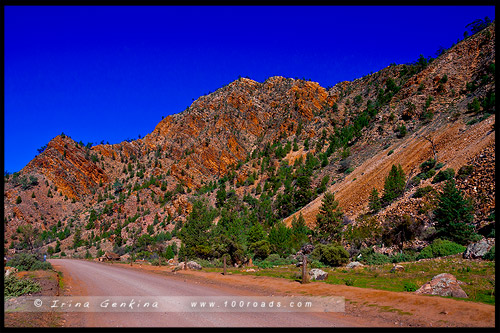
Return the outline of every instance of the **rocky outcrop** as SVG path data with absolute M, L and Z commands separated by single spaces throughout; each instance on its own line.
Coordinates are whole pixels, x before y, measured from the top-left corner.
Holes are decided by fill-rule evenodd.
M 105 172 L 98 164 L 99 159 L 96 153 L 90 149 L 75 142 L 67 136 L 59 135 L 50 141 L 44 151 L 32 160 L 28 164 L 22 171 L 26 173 L 33 171 L 42 174 L 54 184 L 59 192 L 71 199 L 81 200 L 86 194 L 90 194 L 92 189 L 110 180 Z
M 202 268 L 202 266 L 198 263 L 194 261 L 190 261 L 186 263 L 187 267 L 187 268 L 197 270 L 201 270 Z
M 468 259 L 479 259 L 483 257 L 495 244 L 495 239 L 493 238 L 489 238 L 491 239 L 483 239 L 478 242 L 468 245 L 466 250 L 463 254 L 463 258 Z
M 444 296 L 448 296 L 464 298 L 468 297 L 466 293 L 461 288 L 458 280 L 452 275 L 447 273 L 443 273 L 433 277 L 431 281 L 426 283 L 418 289 L 415 293 L 418 294 L 423 294 Z
M 354 269 L 357 268 L 361 268 L 365 266 L 361 263 L 356 261 L 353 262 L 351 262 L 346 265 L 346 268 Z

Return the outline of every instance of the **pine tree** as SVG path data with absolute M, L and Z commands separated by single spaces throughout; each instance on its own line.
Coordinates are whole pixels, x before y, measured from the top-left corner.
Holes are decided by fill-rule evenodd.
M 397 198 L 403 195 L 404 190 L 405 186 L 406 178 L 405 174 L 400 164 L 398 166 L 392 165 L 391 171 L 390 171 L 388 176 L 385 180 L 384 189 L 384 193 L 382 197 L 382 202 L 384 205 L 388 205 Z
M 216 194 L 216 201 L 215 206 L 218 208 L 222 207 L 224 204 L 227 197 L 227 193 L 225 188 L 225 184 L 221 184 L 220 188 L 219 189 Z
M 294 216 L 292 221 L 291 234 L 291 245 L 294 250 L 299 250 L 304 244 L 308 242 L 308 235 L 310 230 L 305 223 L 305 220 L 301 212 L 298 219 Z
M 445 184 L 442 192 L 439 197 L 438 207 L 434 212 L 435 215 L 437 236 L 446 239 L 456 242 L 463 245 L 467 245 L 476 235 L 474 231 L 474 227 L 470 224 L 473 219 L 472 210 L 473 212 L 473 207 L 470 201 L 464 198 L 460 190 L 456 188 L 455 181 L 454 179 L 450 179 Z
M 290 251 L 290 244 L 291 230 L 288 228 L 280 221 L 273 226 L 270 231 L 268 236 L 268 240 L 274 253 L 278 253 L 282 256 L 286 256 Z
M 81 237 L 81 229 L 79 228 L 77 228 L 74 234 L 73 243 L 73 247 L 75 250 L 83 244 L 83 241 Z
M 328 242 L 333 241 L 339 241 L 342 239 L 343 217 L 344 215 L 339 206 L 338 201 L 336 201 L 333 193 L 327 192 L 323 196 L 322 205 L 320 211 L 316 218 L 316 230 L 318 238 L 324 240 Z
M 374 213 L 377 213 L 381 208 L 381 201 L 379 195 L 379 194 L 376 188 L 373 188 L 369 198 L 369 206 L 370 210 Z

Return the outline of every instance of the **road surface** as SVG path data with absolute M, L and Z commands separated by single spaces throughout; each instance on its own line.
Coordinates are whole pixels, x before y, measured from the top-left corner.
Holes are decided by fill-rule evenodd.
M 222 288 L 194 282 L 187 279 L 180 279 L 138 270 L 119 265 L 112 265 L 73 259 L 55 259 L 50 261 L 56 270 L 62 271 L 65 284 L 65 295 L 76 296 L 100 296 L 113 297 L 122 296 L 128 299 L 147 296 L 181 298 L 185 296 L 200 297 L 200 302 L 205 297 L 214 296 L 218 299 L 221 296 L 235 297 L 268 296 L 272 295 L 261 295 L 233 287 Z M 359 325 L 343 313 L 337 312 L 322 313 L 318 312 L 306 312 L 302 311 L 281 313 L 273 312 L 237 312 L 233 311 L 211 312 L 194 311 L 184 312 L 175 311 L 157 312 L 147 312 L 140 310 L 136 312 L 112 312 L 104 310 L 103 312 L 64 312 L 65 326 L 78 327 L 350 327 Z

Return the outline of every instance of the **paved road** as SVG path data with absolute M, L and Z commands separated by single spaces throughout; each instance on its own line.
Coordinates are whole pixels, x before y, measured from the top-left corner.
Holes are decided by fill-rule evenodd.
M 342 327 L 357 326 L 355 322 L 346 317 L 342 313 L 290 312 L 285 313 L 269 312 L 251 312 L 241 313 L 232 311 L 204 313 L 195 311 L 185 312 L 172 311 L 162 312 L 103 312 L 81 313 L 65 313 L 66 326 L 87 327 Z M 175 298 L 181 296 L 222 296 L 235 297 L 244 295 L 248 298 L 249 292 L 233 288 L 226 288 L 222 289 L 197 283 L 190 281 L 141 271 L 124 267 L 108 265 L 100 263 L 68 259 L 55 259 L 50 261 L 56 269 L 63 272 L 64 279 L 68 285 L 65 294 L 73 296 L 122 296 L 127 297 L 158 296 L 167 296 Z

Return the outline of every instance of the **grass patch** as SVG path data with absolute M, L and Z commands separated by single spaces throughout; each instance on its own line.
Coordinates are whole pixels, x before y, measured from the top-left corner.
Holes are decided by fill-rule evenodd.
M 326 283 L 340 285 L 346 285 L 363 288 L 369 288 L 397 292 L 413 292 L 437 275 L 443 273 L 449 273 L 453 275 L 460 281 L 465 282 L 460 286 L 468 295 L 469 299 L 458 298 L 456 299 L 495 305 L 495 261 L 478 261 L 463 259 L 460 254 L 454 256 L 403 263 L 404 271 L 398 272 L 390 272 L 393 263 L 366 266 L 362 269 L 351 270 L 344 267 L 330 268 L 322 268 L 329 273 L 326 281 L 317 281 L 321 283 Z M 296 281 L 302 267 L 297 268 L 293 265 L 285 265 L 278 267 L 259 269 L 254 272 L 246 272 L 240 269 L 232 268 L 227 271 L 236 274 L 282 278 Z M 222 269 L 213 268 L 204 270 L 222 272 Z

